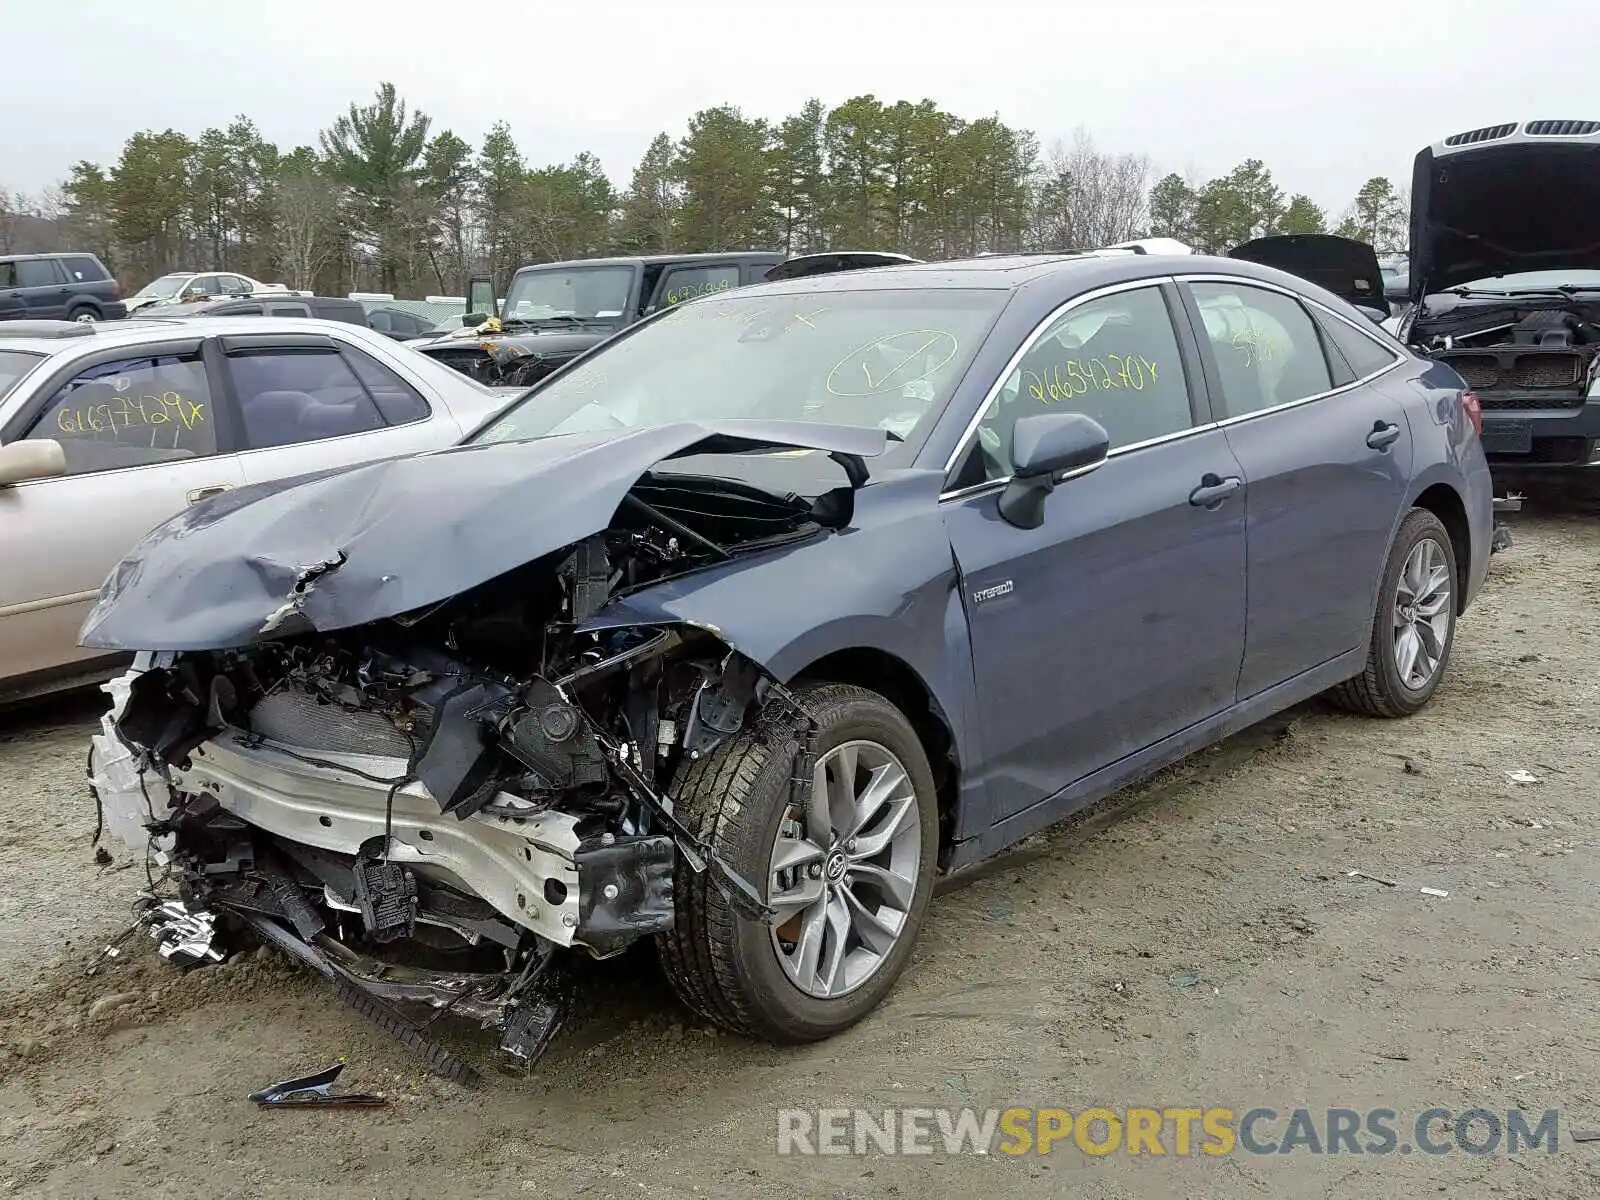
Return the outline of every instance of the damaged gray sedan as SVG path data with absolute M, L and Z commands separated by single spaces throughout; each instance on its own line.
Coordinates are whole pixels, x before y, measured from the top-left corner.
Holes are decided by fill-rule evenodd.
M 96 780 L 109 822 L 157 855 L 179 892 L 149 912 L 166 954 L 189 963 L 216 956 L 249 932 L 297 956 L 448 1075 L 468 1068 L 425 1037 L 415 1011 L 448 1011 L 499 1030 L 501 1049 L 526 1063 L 540 1055 L 572 1006 L 572 956 L 609 957 L 651 938 L 681 999 L 723 1027 L 780 1043 L 824 1039 L 866 1016 L 906 967 L 937 873 L 980 859 L 1253 720 L 1326 689 L 1372 715 L 1403 716 L 1427 703 L 1444 672 L 1456 620 L 1486 572 L 1491 521 L 1487 471 L 1458 378 L 1405 354 L 1338 298 L 1271 269 L 1231 260 L 1043 256 L 900 267 L 746 288 L 662 312 L 562 368 L 456 448 L 230 492 L 187 511 L 147 537 L 108 579 L 83 632 L 84 644 L 139 652 L 97 746 Z

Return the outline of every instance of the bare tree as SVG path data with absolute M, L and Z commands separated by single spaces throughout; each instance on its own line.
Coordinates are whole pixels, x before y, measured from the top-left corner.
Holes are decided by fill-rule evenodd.
M 1147 155 L 1102 153 L 1085 129 L 1077 128 L 1070 143 L 1054 142 L 1047 153 L 1035 199 L 1033 239 L 1040 249 L 1067 249 L 1100 247 L 1134 238 L 1143 231 L 1153 168 Z
M 339 255 L 343 242 L 339 230 L 339 199 L 337 189 L 327 180 L 312 171 L 285 173 L 277 184 L 275 223 L 284 270 L 296 290 L 312 290 L 318 275 Z

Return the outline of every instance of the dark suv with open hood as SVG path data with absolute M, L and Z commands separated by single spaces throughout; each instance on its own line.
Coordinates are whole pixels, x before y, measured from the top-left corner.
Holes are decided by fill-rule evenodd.
M 1410 306 L 1398 326 L 1398 337 L 1455 369 L 1482 400 L 1484 447 L 1497 476 L 1595 464 L 1600 436 L 1600 120 L 1532 120 L 1496 125 L 1455 134 L 1421 151 L 1416 157 L 1412 184 Z

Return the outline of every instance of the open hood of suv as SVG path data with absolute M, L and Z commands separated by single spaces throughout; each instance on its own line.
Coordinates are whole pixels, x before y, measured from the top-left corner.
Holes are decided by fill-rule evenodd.
M 1499 125 L 1457 134 L 1421 151 L 1415 158 L 1412 187 L 1410 288 L 1412 300 L 1491 275 L 1550 269 L 1600 270 L 1600 121 L 1537 120 Z
M 1363 242 L 1327 234 L 1264 236 L 1229 250 L 1227 256 L 1280 269 L 1315 283 L 1350 303 L 1389 313 L 1390 307 L 1384 293 L 1381 269 L 1374 248 Z

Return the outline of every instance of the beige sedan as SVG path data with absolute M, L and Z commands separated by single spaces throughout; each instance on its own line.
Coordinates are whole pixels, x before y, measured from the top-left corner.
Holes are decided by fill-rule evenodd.
M 120 669 L 122 658 L 101 659 L 77 645 L 80 626 L 105 576 L 147 531 L 189 505 L 233 487 L 452 445 L 508 401 L 518 389 L 490 389 L 371 330 L 350 324 L 296 318 L 240 317 L 90 324 L 22 321 L 0 322 L 0 704 L 96 681 Z

